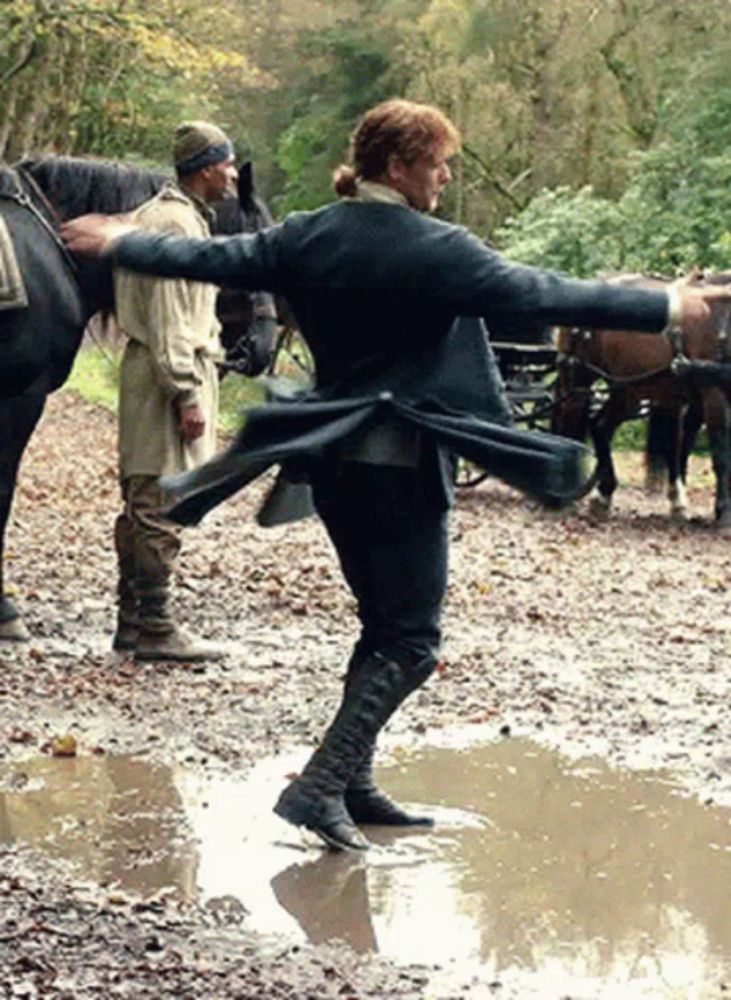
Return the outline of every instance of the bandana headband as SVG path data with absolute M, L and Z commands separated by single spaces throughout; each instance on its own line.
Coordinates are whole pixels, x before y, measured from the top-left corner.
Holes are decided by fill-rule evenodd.
M 231 141 L 207 146 L 201 151 L 181 162 L 176 164 L 176 170 L 179 176 L 189 175 L 209 165 L 229 160 L 234 157 L 234 149 Z

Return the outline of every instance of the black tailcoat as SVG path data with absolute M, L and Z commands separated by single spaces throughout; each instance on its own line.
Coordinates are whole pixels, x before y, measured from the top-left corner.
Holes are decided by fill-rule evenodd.
M 568 279 L 548 271 L 512 264 L 464 229 L 428 217 L 399 204 L 343 200 L 314 212 L 293 214 L 281 224 L 256 234 L 201 240 L 133 233 L 119 241 L 114 251 L 118 265 L 164 276 L 178 276 L 251 289 L 263 289 L 286 296 L 315 358 L 318 386 L 312 394 L 289 403 L 273 403 L 250 411 L 245 427 L 227 453 L 178 480 L 173 518 L 189 524 L 274 463 L 320 454 L 328 446 L 357 435 L 384 415 L 419 426 L 425 438 L 437 444 L 443 497 L 449 495 L 447 451 L 468 458 L 506 482 L 539 497 L 558 501 L 570 497 L 583 484 L 583 448 L 572 441 L 510 427 L 508 409 L 481 322 L 458 317 L 481 317 L 487 325 L 552 324 L 658 331 L 667 324 L 667 293 Z

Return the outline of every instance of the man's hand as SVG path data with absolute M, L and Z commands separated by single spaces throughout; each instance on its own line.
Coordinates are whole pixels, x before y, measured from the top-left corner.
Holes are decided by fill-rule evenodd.
M 677 286 L 679 310 L 679 315 L 678 319 L 681 330 L 685 333 L 690 333 L 698 328 L 698 324 L 705 323 L 713 317 L 714 306 L 731 305 L 731 285 L 726 286 L 709 286 L 701 287 Z
M 199 405 L 194 403 L 186 406 L 181 406 L 179 413 L 181 435 L 186 442 L 190 442 L 202 436 L 205 430 L 205 419 L 202 411 Z
M 88 214 L 63 223 L 60 229 L 60 235 L 72 253 L 100 256 L 108 252 L 116 240 L 129 233 L 136 231 L 137 227 L 130 223 L 127 215 L 114 215 Z

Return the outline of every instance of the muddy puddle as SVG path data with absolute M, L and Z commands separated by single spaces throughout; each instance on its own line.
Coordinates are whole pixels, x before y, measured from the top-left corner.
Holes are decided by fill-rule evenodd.
M 222 778 L 124 757 L 41 758 L 0 763 L 0 843 L 30 847 L 73 865 L 79 876 L 118 892 L 144 897 L 166 893 L 205 905 L 219 922 L 317 944 L 341 938 L 359 952 L 377 951 L 400 962 L 438 965 L 461 981 L 473 973 L 488 982 L 509 971 L 534 984 L 549 976 L 554 995 L 621 988 L 621 996 L 703 997 L 731 985 L 731 811 L 685 796 L 664 773 L 611 771 L 597 758 L 570 759 L 526 741 L 508 738 L 500 742 L 395 749 L 378 775 L 384 786 L 401 801 L 423 803 L 438 822 L 434 830 L 406 832 L 371 829 L 374 846 L 366 857 L 324 853 L 273 816 L 270 809 L 288 773 L 302 766 L 305 752 L 262 762 L 246 779 Z

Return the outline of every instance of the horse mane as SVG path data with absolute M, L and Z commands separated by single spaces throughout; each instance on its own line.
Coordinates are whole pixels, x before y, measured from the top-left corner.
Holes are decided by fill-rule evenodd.
M 211 230 L 217 235 L 236 235 L 242 233 L 253 233 L 273 225 L 273 219 L 265 203 L 256 196 L 252 197 L 247 205 L 242 206 L 236 196 L 232 195 L 216 202 L 212 205 L 215 215 L 215 221 Z
M 16 165 L 29 173 L 44 192 L 62 218 L 66 219 L 89 213 L 111 214 L 129 211 L 157 193 L 168 178 L 164 173 L 146 168 L 108 161 L 64 156 L 45 155 L 36 157 L 26 157 Z
M 274 221 L 267 205 L 254 191 L 253 167 L 250 161 L 246 161 L 238 170 L 237 196 L 230 195 L 214 204 L 215 222 L 212 229 L 216 235 L 235 235 L 241 233 L 252 233 L 273 225 Z

